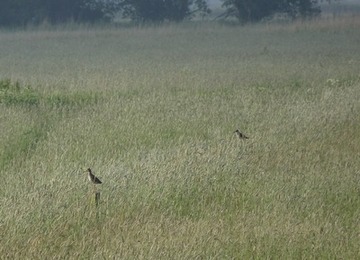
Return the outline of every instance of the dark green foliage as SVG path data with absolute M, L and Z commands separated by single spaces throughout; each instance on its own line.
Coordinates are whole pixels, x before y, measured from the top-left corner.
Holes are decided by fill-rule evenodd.
M 0 0 L 0 26 L 24 26 L 28 24 L 37 24 L 46 20 L 52 23 L 57 23 L 66 22 L 70 20 L 77 22 L 91 22 L 109 20 L 117 10 L 114 1 L 107 2 L 92 0 L 34 0 L 30 1 L 26 0 Z
M 0 25 L 4 26 L 15 25 L 24 25 L 30 21 L 34 17 L 36 17 L 38 12 L 42 12 L 38 9 L 38 5 L 41 0 L 25 1 L 27 0 L 0 0 Z
M 196 12 L 209 13 L 210 11 L 207 6 L 206 1 L 202 0 L 135 0 L 123 0 L 121 3 L 121 9 L 123 13 L 124 17 L 130 18 L 134 21 L 142 23 L 146 23 L 150 22 L 154 23 L 158 23 L 162 22 L 166 20 L 178 22 L 183 20 L 191 15 Z
M 28 24 L 38 24 L 44 21 L 48 21 L 53 24 L 67 22 L 67 21 L 82 22 L 110 21 L 119 10 L 125 18 L 129 18 L 136 22 L 145 23 L 145 22 L 158 23 L 162 22 L 166 20 L 178 22 L 190 17 L 195 13 L 201 13 L 203 16 L 211 11 L 207 6 L 206 0 L 111 0 L 107 1 L 91 0 L 35 0 L 31 1 L 23 0 L 2 0 L 0 3 L 0 26 L 24 26 Z
M 273 15 L 277 13 L 281 13 L 286 15 L 292 18 L 301 17 L 303 18 L 317 15 L 320 13 L 320 9 L 318 5 L 318 0 L 223 0 L 223 5 L 226 9 L 226 17 L 230 16 L 234 16 L 242 23 L 257 22 L 265 18 Z
M 92 0 L 40 0 L 43 2 L 42 7 L 45 8 L 45 12 L 52 23 L 65 22 L 69 20 L 72 20 L 76 22 L 93 22 L 98 20 L 105 19 L 108 14 L 108 10 L 105 5 L 98 1 Z
M 317 16 L 321 12 L 320 8 L 318 4 L 319 0 L 287 0 L 283 2 L 284 3 L 280 6 L 281 10 L 280 11 L 287 14 L 291 17 L 294 18 L 299 17 L 303 18 Z

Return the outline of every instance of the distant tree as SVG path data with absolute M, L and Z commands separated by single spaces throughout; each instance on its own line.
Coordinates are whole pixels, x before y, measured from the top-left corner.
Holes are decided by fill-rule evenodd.
M 319 0 L 222 0 L 223 5 L 226 9 L 225 17 L 234 16 L 242 23 L 257 22 L 265 18 L 273 15 L 277 13 L 283 13 L 293 18 L 300 17 L 309 17 L 317 15 L 320 13 L 320 8 L 318 4 Z
M 59 23 L 71 20 L 77 22 L 93 22 L 101 20 L 107 20 L 118 11 L 118 3 L 121 0 L 30 0 L 0 0 L 0 26 L 22 26 L 31 23 L 38 23 L 47 20 L 53 23 Z
M 5 26 L 14 26 L 24 25 L 28 23 L 32 18 L 36 16 L 38 11 L 40 0 L 29 1 L 23 0 L 0 0 L 0 25 Z
M 156 23 L 162 22 L 166 20 L 173 21 L 181 21 L 197 12 L 205 14 L 211 12 L 207 5 L 206 0 L 123 0 L 120 4 L 123 16 L 126 18 L 129 18 L 136 22 L 145 23 L 149 22 Z
M 319 0 L 287 0 L 281 5 L 280 12 L 287 14 L 292 18 L 296 18 L 299 17 L 303 18 L 312 17 L 319 15 L 321 11 L 319 4 Z
M 54 23 L 65 22 L 69 20 L 72 20 L 76 22 L 93 22 L 106 19 L 112 15 L 115 10 L 111 10 L 108 6 L 108 2 L 95 0 L 39 0 L 43 1 L 43 5 L 45 9 L 45 13 L 50 22 Z

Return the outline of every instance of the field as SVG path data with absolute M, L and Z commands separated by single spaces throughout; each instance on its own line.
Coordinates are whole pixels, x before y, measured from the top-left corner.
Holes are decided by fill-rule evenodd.
M 360 257 L 360 46 L 359 16 L 281 25 L 234 26 L 206 23 L 167 25 L 161 27 L 123 28 L 78 27 L 36 28 L 20 31 L 0 31 L 0 174 L 1 180 L 0 259 L 285 259 L 355 259 Z M 95 207 L 93 185 L 89 183 L 83 169 L 90 167 L 101 180 L 99 205 Z M 250 139 L 240 141 L 233 132 L 238 128 Z

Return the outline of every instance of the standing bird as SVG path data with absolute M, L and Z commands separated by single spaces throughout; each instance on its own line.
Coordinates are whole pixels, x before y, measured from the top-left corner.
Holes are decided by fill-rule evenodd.
M 90 168 L 89 168 L 84 172 L 88 172 L 88 177 L 89 181 L 90 181 L 94 184 L 100 184 L 102 183 L 92 172 Z
M 241 133 L 238 129 L 235 131 L 233 132 L 236 133 L 240 140 L 241 139 L 248 139 L 250 138 L 244 135 L 246 134 Z

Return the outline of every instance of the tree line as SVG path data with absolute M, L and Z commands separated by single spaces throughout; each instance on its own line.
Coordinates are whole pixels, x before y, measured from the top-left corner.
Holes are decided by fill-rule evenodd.
M 137 23 L 160 23 L 166 21 L 173 21 L 178 22 L 185 19 L 189 19 L 195 15 L 208 15 L 211 11 L 209 8 L 206 0 L 30 0 L 0 0 L 0 26 L 22 26 L 30 24 L 37 24 L 47 21 L 53 24 L 61 23 L 70 21 L 79 22 L 91 23 L 100 21 L 105 22 L 110 22 L 117 15 L 121 15 L 121 17 L 130 19 Z M 292 18 L 303 17 L 312 17 L 320 14 L 319 0 L 221 0 L 225 11 L 220 17 L 235 17 L 242 23 L 258 22 L 267 17 L 271 17 L 275 14 L 280 13 Z

